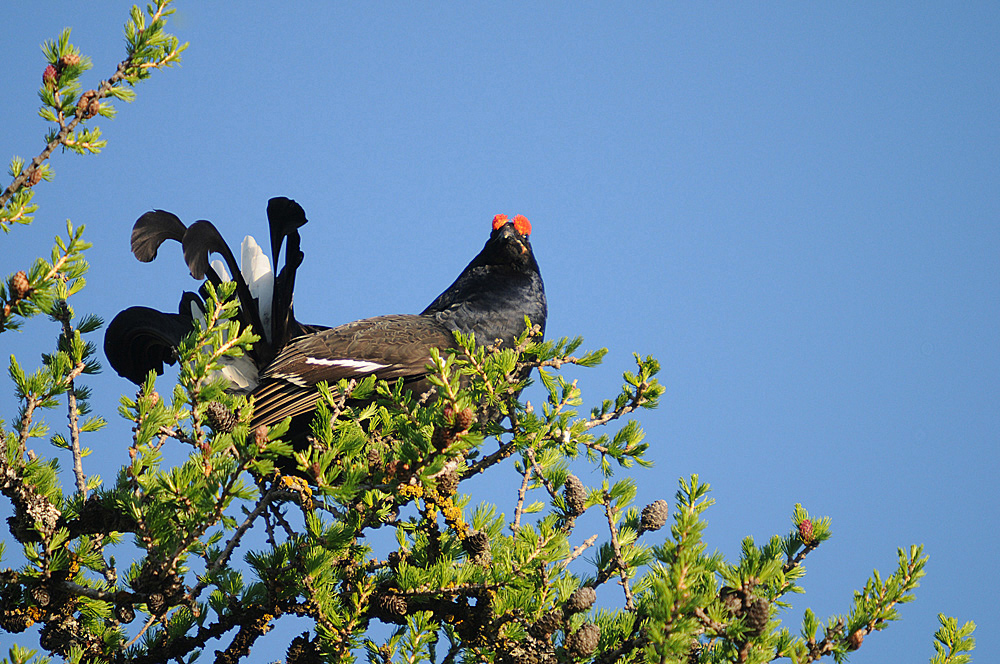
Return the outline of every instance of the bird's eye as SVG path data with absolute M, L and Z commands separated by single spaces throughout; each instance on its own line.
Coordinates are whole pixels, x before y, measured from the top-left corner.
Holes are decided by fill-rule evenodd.
M 518 214 L 514 218 L 513 222 L 518 233 L 524 236 L 530 235 L 532 229 L 530 221 L 522 215 Z
M 497 214 L 494 218 L 492 224 L 493 230 L 498 230 L 504 226 L 508 221 L 508 217 L 503 214 Z

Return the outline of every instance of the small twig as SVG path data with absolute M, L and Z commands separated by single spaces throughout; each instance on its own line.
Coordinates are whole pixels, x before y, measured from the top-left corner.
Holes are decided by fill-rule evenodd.
M 510 457 L 516 451 L 515 438 L 507 443 L 501 443 L 499 449 L 493 453 L 484 457 L 477 462 L 471 465 L 466 471 L 462 473 L 462 479 L 468 478 L 484 471 L 488 468 Z
M 86 478 L 83 471 L 80 441 L 79 416 L 75 388 L 75 378 L 83 373 L 86 366 L 82 361 L 78 361 L 71 372 L 66 376 L 65 383 L 67 390 L 67 402 L 71 449 L 73 460 L 73 468 L 77 490 L 85 499 L 87 495 Z M 68 349 L 72 348 L 73 330 L 68 315 L 62 317 L 63 336 Z
M 622 554 L 620 543 L 618 539 L 618 530 L 615 524 L 612 509 L 610 497 L 605 493 L 604 500 L 605 511 L 611 534 L 612 543 L 615 554 L 615 563 L 618 568 L 620 576 L 620 583 L 623 587 L 626 598 L 626 609 L 630 611 L 634 611 L 635 607 L 629 583 L 627 567 Z
M 295 532 L 294 530 L 281 513 L 277 506 L 272 503 L 269 506 L 268 512 L 272 514 L 285 531 L 288 536 L 290 537 L 294 536 Z
M 579 557 L 582 553 L 596 542 L 598 538 L 598 534 L 595 533 L 580 545 L 574 548 L 570 554 L 561 565 L 561 571 L 566 569 L 572 561 Z
M 19 456 L 24 454 L 27 444 L 27 440 L 30 434 L 33 412 L 39 402 L 38 398 L 33 394 L 28 394 L 24 396 L 26 401 L 24 412 L 21 421 L 21 426 L 19 432 Z
M 512 572 L 516 575 L 520 576 L 523 569 L 527 569 L 534 560 L 540 555 L 543 548 L 553 539 L 559 534 L 558 531 L 554 531 L 548 536 L 539 540 L 536 544 L 536 548 L 524 562 L 523 568 L 516 565 L 516 564 L 512 566 Z
M 711 619 L 702 607 L 695 607 L 694 610 L 695 615 L 706 630 L 712 631 L 713 633 L 721 635 L 725 632 L 726 626 L 722 623 L 717 622 Z
M 269 517 L 270 509 L 264 516 L 264 520 L 265 530 L 267 534 L 267 540 L 270 545 L 274 548 L 278 546 L 273 526 Z
M 147 621 L 143 627 L 136 635 L 132 640 L 125 644 L 123 651 L 134 645 L 157 620 L 156 616 L 151 616 Z
M 97 600 L 114 603 L 117 594 L 85 586 L 69 581 L 63 581 L 61 584 L 64 589 L 75 595 L 82 596 Z
M 512 532 L 516 535 L 520 529 L 520 521 L 523 510 L 523 506 L 527 488 L 532 472 L 532 468 L 525 468 L 522 481 L 518 490 L 518 498 L 515 513 L 514 522 L 512 526 Z
M 790 571 L 798 566 L 806 556 L 818 547 L 819 542 L 814 542 L 804 545 L 804 548 L 793 557 L 789 556 L 783 568 L 783 572 L 787 574 Z
M 649 385 L 645 383 L 641 383 L 636 389 L 635 393 L 630 401 L 619 408 L 598 417 L 590 418 L 585 424 L 585 429 L 589 429 L 606 424 L 638 409 L 645 400 L 645 392 Z
M 580 359 L 574 356 L 568 356 L 566 357 L 559 357 L 548 360 L 541 361 L 534 365 L 540 368 L 543 367 L 549 367 L 559 369 L 564 364 L 579 364 Z
M 70 441 L 73 460 L 73 468 L 77 490 L 86 498 L 87 494 L 86 480 L 82 465 L 82 454 L 80 444 L 79 415 L 78 411 L 74 383 L 70 380 L 67 392 L 67 402 L 70 433 Z
M 462 595 L 473 596 L 503 588 L 505 584 L 474 584 L 470 583 L 448 587 L 437 588 L 433 589 L 427 589 L 423 586 L 408 590 L 395 590 L 392 594 L 407 597 L 429 597 L 427 598 L 439 597 L 460 596 Z
M 534 449 L 530 447 L 525 450 L 527 456 L 531 462 L 531 465 L 538 479 L 546 489 L 553 500 L 557 498 L 557 493 L 552 483 L 545 478 L 539 465 L 538 464 Z
M 158 432 L 159 435 L 165 437 L 173 438 L 190 445 L 194 445 L 194 441 L 182 431 L 178 429 L 169 428 L 165 426 L 161 426 Z
M 461 650 L 462 642 L 457 640 L 452 642 L 446 655 L 441 664 L 454 664 L 457 656 Z
M 5 207 L 15 193 L 21 189 L 31 176 L 51 155 L 54 150 L 61 145 L 68 146 L 71 142 L 68 138 L 73 131 L 85 118 L 81 115 L 75 115 L 67 125 L 61 113 L 56 122 L 60 125 L 60 130 L 55 136 L 31 162 L 27 167 L 22 168 L 21 172 L 0 195 L 0 207 Z M 127 57 L 117 65 L 115 73 L 108 79 L 101 82 L 96 91 L 96 100 L 103 99 L 110 96 L 111 90 L 126 78 L 126 70 L 136 66 L 134 53 Z M 155 62 L 149 63 L 139 63 L 138 67 L 144 69 L 165 67 L 176 60 L 179 54 L 177 49 Z M 160 18 L 162 12 L 158 11 L 150 22 L 150 26 Z

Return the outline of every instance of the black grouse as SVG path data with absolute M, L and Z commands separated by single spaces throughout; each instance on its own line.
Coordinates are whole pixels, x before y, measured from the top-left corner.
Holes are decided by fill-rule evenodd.
M 389 380 L 401 378 L 413 389 L 422 391 L 431 348 L 446 349 L 454 347 L 454 332 L 473 333 L 478 344 L 511 344 L 524 329 L 525 316 L 544 331 L 547 309 L 543 284 L 530 243 L 531 223 L 523 216 L 496 215 L 487 244 L 452 284 L 420 314 L 398 314 L 365 319 L 332 328 L 298 323 L 292 313 L 292 290 L 295 270 L 302 260 L 297 229 L 306 221 L 301 207 L 288 199 L 272 199 L 268 207 L 273 257 L 278 258 L 282 242 L 288 240 L 287 262 L 275 280 L 269 307 L 267 288 L 254 288 L 264 270 L 251 237 L 244 241 L 242 271 L 236 264 L 235 258 L 211 222 L 200 221 L 187 228 L 172 214 L 156 210 L 140 217 L 132 233 L 132 249 L 138 260 L 151 261 L 166 238 L 181 241 L 192 276 L 218 282 L 230 277 L 220 265 L 209 265 L 208 254 L 221 253 L 236 281 L 241 304 L 240 319 L 262 337 L 243 365 L 223 368 L 235 391 L 251 391 L 256 403 L 252 425 L 273 425 L 287 417 L 303 415 L 314 409 L 319 397 L 315 384 L 372 375 Z M 150 369 L 162 374 L 163 362 L 173 363 L 177 343 L 191 329 L 201 303 L 196 293 L 184 293 L 179 314 L 167 314 L 143 307 L 132 307 L 116 316 L 105 335 L 105 353 L 118 374 L 140 384 Z

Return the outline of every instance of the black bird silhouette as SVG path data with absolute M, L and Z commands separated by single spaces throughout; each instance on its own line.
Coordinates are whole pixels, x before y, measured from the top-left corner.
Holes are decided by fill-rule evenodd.
M 209 253 L 221 254 L 236 283 L 240 304 L 239 320 L 262 337 L 243 363 L 223 369 L 234 391 L 252 392 L 256 406 L 251 426 L 269 425 L 311 412 L 320 398 L 315 384 L 372 375 L 391 381 L 402 377 L 411 390 L 423 392 L 431 348 L 446 349 L 454 347 L 454 331 L 475 335 L 478 344 L 511 344 L 524 329 L 525 316 L 544 331 L 547 308 L 542 278 L 530 244 L 531 223 L 523 216 L 496 215 L 487 244 L 452 284 L 421 313 L 380 316 L 329 328 L 297 322 L 291 310 L 295 271 L 303 260 L 298 229 L 307 222 L 303 209 L 292 200 L 277 197 L 268 203 L 272 255 L 276 264 L 283 244 L 287 241 L 285 264 L 273 284 L 273 295 L 267 295 L 265 260 L 250 238 L 244 242 L 242 270 L 214 225 L 202 220 L 186 228 L 175 215 L 159 210 L 144 214 L 134 225 L 131 250 L 140 261 L 153 261 L 161 244 L 168 239 L 180 241 L 192 276 L 217 283 L 230 277 L 221 266 L 209 264 Z M 192 328 L 202 300 L 196 293 L 184 293 L 178 314 L 168 314 L 144 307 L 131 307 L 117 315 L 105 334 L 105 352 L 112 367 L 122 376 L 140 384 L 151 369 L 162 374 L 163 364 L 176 362 L 176 346 Z

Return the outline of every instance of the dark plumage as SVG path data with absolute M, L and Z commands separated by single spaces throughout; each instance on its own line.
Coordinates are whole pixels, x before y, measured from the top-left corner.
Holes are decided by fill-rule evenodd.
M 430 348 L 448 349 L 453 345 L 453 334 L 432 318 L 416 315 L 388 315 L 354 322 L 293 340 L 264 372 L 260 385 L 252 392 L 256 402 L 253 423 L 270 425 L 289 417 L 312 411 L 320 396 L 314 385 L 322 381 L 334 383 L 342 379 L 358 378 L 373 374 L 385 380 L 402 379 L 412 381 L 423 377 L 430 359 Z
M 544 330 L 547 308 L 542 280 L 529 241 L 530 225 L 525 217 L 517 216 L 513 222 L 499 214 L 493 221 L 493 230 L 483 249 L 467 266 L 453 284 L 440 295 L 420 315 L 394 315 L 365 319 L 295 339 L 288 344 L 262 374 L 260 384 L 253 392 L 256 402 L 253 425 L 270 425 L 289 417 L 312 411 L 319 396 L 314 386 L 321 381 L 332 383 L 342 379 L 361 378 L 373 374 L 388 381 L 403 378 L 417 393 L 430 387 L 423 381 L 432 348 L 444 350 L 454 346 L 454 332 L 474 334 L 478 344 L 491 344 L 498 340 L 509 346 L 524 329 L 525 316 Z
M 241 303 L 240 320 L 262 336 L 250 356 L 258 372 L 249 385 L 256 403 L 252 425 L 272 425 L 288 417 L 302 416 L 313 410 L 319 397 L 315 384 L 372 375 L 389 380 L 402 378 L 412 389 L 422 391 L 430 386 L 424 381 L 431 348 L 445 350 L 454 346 L 454 331 L 475 335 L 478 344 L 511 344 L 524 329 L 525 316 L 544 331 L 547 309 L 542 279 L 529 242 L 530 222 L 519 214 L 510 222 L 505 215 L 496 215 L 488 242 L 455 281 L 419 315 L 405 314 L 370 318 L 332 328 L 297 323 L 290 311 L 295 271 L 302 260 L 297 229 L 307 221 L 301 207 L 287 199 L 272 199 L 268 206 L 272 255 L 277 259 L 283 242 L 287 240 L 286 264 L 275 280 L 271 308 L 255 299 L 232 254 L 210 222 L 200 221 L 187 228 L 172 214 L 161 211 L 147 213 L 137 221 L 132 238 L 133 251 L 139 260 L 151 261 L 165 239 L 181 241 L 192 276 L 222 280 L 208 262 L 208 253 L 221 253 L 236 281 Z M 142 307 L 133 307 L 118 315 L 106 331 L 105 350 L 112 366 L 123 376 L 139 384 L 150 370 L 162 371 L 162 364 L 174 362 L 174 348 L 192 324 L 191 303 L 200 300 L 192 293 L 186 293 L 179 314 L 166 314 Z
M 307 222 L 304 211 L 296 202 L 286 198 L 272 198 L 267 207 L 272 255 L 277 259 L 283 243 L 287 242 L 285 264 L 276 278 L 262 253 L 256 254 L 251 251 L 244 267 L 253 267 L 255 272 L 273 280 L 272 288 L 255 288 L 266 293 L 266 303 L 255 295 L 232 251 L 211 222 L 199 220 L 187 228 L 175 214 L 161 210 L 148 211 L 135 222 L 131 237 L 131 249 L 136 258 L 144 263 L 154 260 L 161 245 L 167 240 L 174 240 L 182 244 L 184 258 L 193 277 L 217 284 L 225 279 L 209 262 L 210 253 L 219 253 L 236 283 L 240 305 L 238 319 L 261 338 L 249 353 L 250 364 L 237 369 L 249 369 L 253 376 L 246 376 L 242 389 L 247 390 L 257 383 L 256 370 L 267 366 L 289 339 L 326 328 L 322 326 L 301 324 L 293 317 L 292 302 L 295 273 L 303 258 L 297 229 Z M 110 364 L 122 376 L 140 385 L 151 369 L 162 375 L 163 365 L 176 363 L 176 349 L 182 338 L 194 329 L 194 318 L 204 311 L 203 290 L 200 295 L 189 291 L 183 294 L 177 315 L 139 306 L 124 310 L 113 319 L 105 333 L 104 348 Z M 249 249 L 258 249 L 253 242 Z

